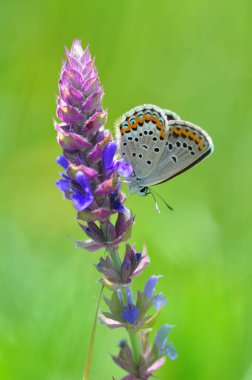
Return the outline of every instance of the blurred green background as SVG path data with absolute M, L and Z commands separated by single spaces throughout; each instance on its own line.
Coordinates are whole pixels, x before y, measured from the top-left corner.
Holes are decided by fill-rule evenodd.
M 179 354 L 178 360 L 169 362 L 157 373 L 160 379 L 226 380 L 252 380 L 252 295 L 251 168 L 252 114 L 251 103 L 252 73 L 251 30 L 252 4 L 248 1 L 193 0 L 161 1 L 139 0 L 115 1 L 21 1 L 1 1 L 0 23 L 1 27 L 0 87 L 1 173 L 0 337 L 0 378 L 4 380 L 79 380 L 82 376 L 99 287 L 99 276 L 94 267 L 100 255 L 77 250 L 68 237 L 83 238 L 75 219 L 75 212 L 69 201 L 64 201 L 54 185 L 59 170 L 55 163 L 56 156 L 60 153 L 52 121 L 55 114 L 58 77 L 64 55 L 64 45 L 70 48 L 73 38 L 80 38 L 84 46 L 89 42 L 105 91 L 104 105 L 109 111 L 108 126 L 112 128 L 115 119 L 133 106 L 144 103 L 152 103 L 175 111 L 183 118 L 202 126 L 212 136 L 216 151 L 210 158 L 188 172 L 155 188 L 176 209 L 172 213 L 161 204 L 162 214 L 157 214 L 151 197 L 132 196 L 127 204 L 137 214 L 132 239 L 139 251 L 146 242 L 151 259 L 151 265 L 135 283 L 135 289 L 140 288 L 151 274 L 163 274 L 158 287 L 168 298 L 168 305 L 159 318 L 157 327 L 167 322 L 175 325 L 171 338 Z M 122 331 L 112 331 L 99 324 L 90 380 L 120 378 L 123 372 L 113 364 L 109 354 L 118 352 L 117 341 L 127 335 Z

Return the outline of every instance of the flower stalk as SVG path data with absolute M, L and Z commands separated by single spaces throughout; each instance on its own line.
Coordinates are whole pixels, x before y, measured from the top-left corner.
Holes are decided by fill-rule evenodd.
M 97 319 L 99 311 L 99 308 L 103 292 L 104 286 L 105 285 L 102 285 L 98 300 L 97 305 L 95 316 L 92 329 L 91 336 L 88 353 L 86 361 L 86 365 L 84 371 L 83 380 L 88 380 L 90 372 L 92 359 L 93 351 L 94 344 L 96 331 L 97 323 Z
M 117 145 L 108 129 L 104 128 L 107 118 L 107 113 L 102 107 L 103 92 L 94 61 L 90 54 L 89 47 L 83 50 L 80 41 L 76 40 L 73 44 L 71 50 L 65 50 L 66 58 L 61 70 L 59 82 L 59 95 L 57 101 L 57 117 L 60 121 L 54 123 L 57 134 L 57 140 L 62 150 L 62 155 L 57 158 L 57 163 L 61 166 L 60 179 L 55 183 L 67 200 L 71 201 L 76 211 L 79 225 L 88 238 L 82 241 L 74 241 L 77 247 L 92 252 L 96 252 L 102 249 L 106 252 L 105 257 L 100 257 L 96 267 L 101 276 L 102 291 L 101 291 L 91 336 L 91 340 L 83 379 L 88 380 L 89 376 L 97 319 L 111 329 L 122 328 L 127 330 L 129 337 L 129 343 L 125 341 L 120 343 L 118 356 L 113 356 L 113 361 L 128 373 L 122 380 L 144 380 L 153 377 L 153 372 L 163 365 L 167 354 L 172 359 L 176 358 L 175 348 L 168 342 L 168 337 L 171 327 L 166 325 L 158 331 L 152 345 L 149 339 L 149 335 L 160 312 L 166 304 L 166 298 L 154 291 L 160 276 L 152 276 L 146 283 L 145 288 L 135 294 L 132 290 L 132 285 L 134 278 L 141 274 L 149 263 L 149 259 L 145 247 L 141 252 L 137 252 L 135 246 L 128 243 L 131 236 L 134 219 L 132 212 L 125 205 L 125 196 L 121 190 L 121 177 L 128 178 L 131 174 L 133 169 L 130 164 L 117 157 Z M 108 289 L 104 300 L 107 307 L 106 311 L 100 311 L 99 306 L 103 288 Z
M 129 337 L 131 344 L 132 352 L 135 363 L 137 365 L 139 361 L 140 356 L 142 353 L 142 349 L 139 335 L 138 334 L 138 333 L 133 332 L 129 332 Z

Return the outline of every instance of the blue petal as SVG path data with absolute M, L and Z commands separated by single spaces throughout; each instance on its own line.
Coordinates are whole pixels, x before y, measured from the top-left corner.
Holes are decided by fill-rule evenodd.
M 117 149 L 117 146 L 115 142 L 109 142 L 105 147 L 103 153 L 103 164 L 105 171 L 107 171 L 113 169 L 114 157 L 115 153 Z
M 166 345 L 168 338 L 168 336 L 172 327 L 172 326 L 169 325 L 167 324 L 160 328 L 156 334 L 154 344 L 157 348 L 160 356 L 165 355 L 163 354 L 167 351 L 166 347 Z
M 121 160 L 117 162 L 116 162 L 115 166 L 115 170 L 119 173 L 118 174 L 126 178 L 130 176 L 132 174 L 133 170 L 133 168 L 130 163 L 123 161 L 125 160 Z
M 85 195 L 92 195 L 92 190 L 89 182 L 85 174 L 81 171 L 77 171 L 76 175 L 76 179 L 77 183 L 81 186 L 82 190 L 87 194 Z
M 113 209 L 119 212 L 120 213 L 124 212 L 125 210 L 126 212 L 126 209 L 122 202 L 121 202 L 117 193 L 115 192 L 114 191 L 111 195 L 111 198 Z
M 77 183 L 80 185 L 83 192 L 79 190 L 75 189 L 72 196 L 72 200 L 76 209 L 79 211 L 81 211 L 85 209 L 90 206 L 94 199 L 92 192 L 92 190 L 89 182 L 85 174 L 81 171 L 77 171 L 76 176 L 75 178 Z
M 144 292 L 149 300 L 150 299 L 151 299 L 153 295 L 155 288 L 157 282 L 160 276 L 152 276 L 147 282 L 145 286 Z
M 85 209 L 90 206 L 93 201 L 93 196 L 87 196 L 80 192 L 81 191 L 75 190 L 72 196 L 72 200 L 75 207 L 78 211 L 82 211 Z
M 69 180 L 65 179 L 61 179 L 57 181 L 56 180 L 56 185 L 60 191 L 64 192 L 66 191 L 70 191 L 71 189 L 71 183 L 69 178 Z
M 129 306 L 125 307 L 125 310 L 122 314 L 121 312 L 121 317 L 125 319 L 125 320 L 131 324 L 133 324 L 135 323 L 137 319 L 139 314 L 139 310 L 137 309 L 135 305 L 127 305 Z
M 175 360 L 178 356 L 178 355 L 174 346 L 173 343 L 169 343 L 167 347 L 167 355 L 171 358 L 169 359 Z
M 127 304 L 130 305 L 134 304 L 133 303 L 133 300 L 132 293 L 130 288 L 127 288 L 126 291 Z
M 162 293 L 160 293 L 154 297 L 153 300 L 154 308 L 155 306 L 156 310 L 158 310 L 163 307 L 165 306 L 166 302 L 167 301 L 165 297 L 162 297 Z
M 66 171 L 68 169 L 69 165 L 69 164 L 65 157 L 63 156 L 58 156 L 56 160 L 56 163 L 63 167 Z

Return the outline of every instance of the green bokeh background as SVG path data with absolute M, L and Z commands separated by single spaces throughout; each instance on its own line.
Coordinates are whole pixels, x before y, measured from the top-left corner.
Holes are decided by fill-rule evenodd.
M 99 290 L 98 275 L 93 265 L 99 259 L 99 253 L 92 254 L 76 249 L 68 237 L 83 238 L 75 220 L 75 212 L 69 201 L 64 201 L 54 185 L 59 173 L 54 160 L 60 152 L 56 142 L 52 121 L 55 114 L 55 98 L 64 45 L 70 47 L 74 38 L 81 38 L 84 47 L 89 41 L 105 91 L 104 105 L 109 111 L 108 126 L 112 128 L 115 119 L 133 106 L 144 103 L 151 103 L 170 109 L 207 130 L 214 140 L 215 152 L 210 158 L 191 170 L 156 189 L 174 208 L 176 212 L 169 212 L 161 203 L 162 213 L 157 214 L 151 197 L 132 196 L 127 202 L 137 216 L 132 238 L 139 251 L 146 242 L 152 263 L 135 283 L 135 289 L 140 288 L 151 274 L 163 274 L 158 287 L 168 298 L 168 304 L 158 320 L 158 326 L 167 322 L 176 325 L 171 336 L 179 354 L 178 361 L 168 361 L 158 373 L 160 379 L 199 380 L 252 380 L 252 299 L 251 164 L 252 120 L 251 97 L 252 82 L 251 23 L 251 1 L 192 0 L 162 1 L 138 0 L 29 1 L 1 1 L 0 23 L 1 27 L 0 96 L 1 159 L 0 322 L 0 378 L 4 380 L 81 380 Z M 120 378 L 123 372 L 113 364 L 109 354 L 117 352 L 117 341 L 126 336 L 124 331 L 112 331 L 99 324 L 90 380 Z

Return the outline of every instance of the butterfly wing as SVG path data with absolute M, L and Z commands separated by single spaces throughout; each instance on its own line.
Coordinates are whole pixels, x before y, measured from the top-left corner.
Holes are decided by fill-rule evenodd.
M 146 187 L 160 183 L 170 179 L 179 174 L 187 170 L 202 160 L 213 152 L 214 148 L 211 138 L 206 132 L 199 127 L 189 122 L 178 120 L 168 121 L 169 128 L 168 137 L 166 141 L 166 146 L 153 172 L 141 181 L 141 185 Z
M 180 116 L 178 115 L 174 112 L 170 110 L 164 109 L 163 112 L 165 113 L 166 117 L 166 118 L 168 122 L 174 120 L 180 120 Z
M 167 120 L 165 112 L 155 105 L 141 105 L 129 111 L 120 118 L 118 125 L 121 155 L 126 161 L 130 163 L 134 169 L 134 173 L 133 176 L 138 179 L 142 179 L 148 177 L 153 171 L 157 165 L 164 150 L 168 134 Z

